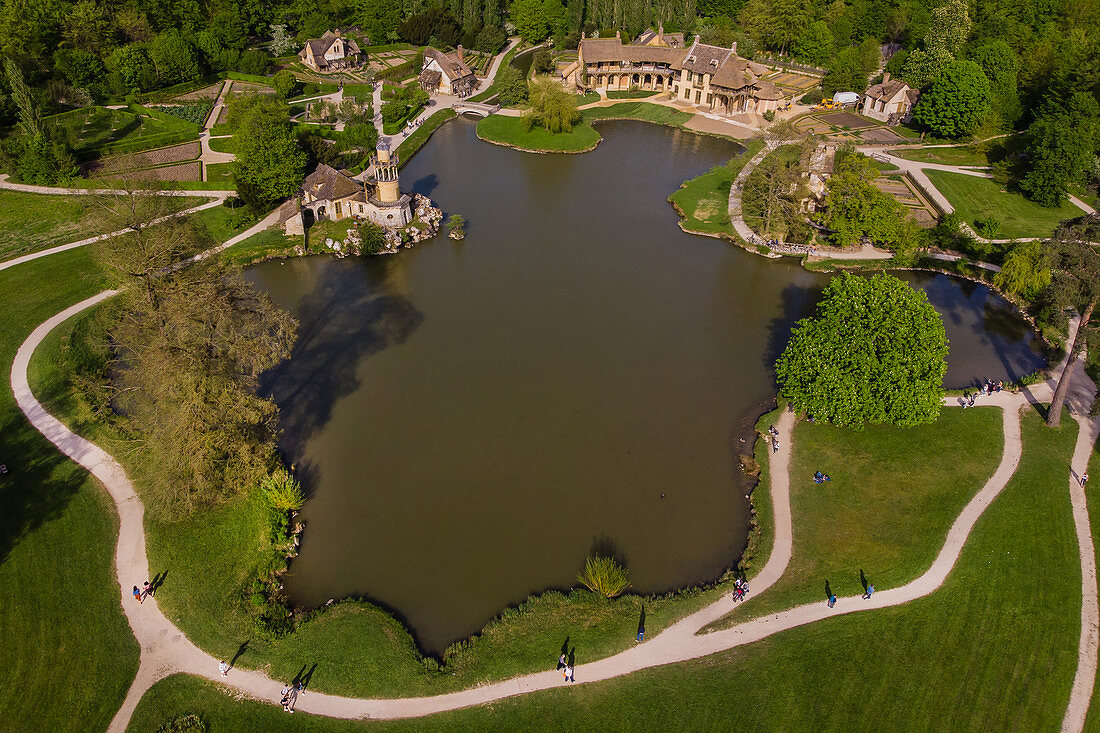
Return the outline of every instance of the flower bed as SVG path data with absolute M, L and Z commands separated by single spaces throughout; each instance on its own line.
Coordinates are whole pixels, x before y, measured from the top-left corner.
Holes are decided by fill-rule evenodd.
M 89 163 L 86 169 L 89 177 L 99 177 L 113 173 L 136 170 L 162 165 L 195 160 L 201 156 L 201 146 L 199 142 L 195 141 L 178 145 L 126 155 L 122 155 L 105 158 Z M 201 180 L 201 177 L 197 179 L 181 179 L 184 180 Z

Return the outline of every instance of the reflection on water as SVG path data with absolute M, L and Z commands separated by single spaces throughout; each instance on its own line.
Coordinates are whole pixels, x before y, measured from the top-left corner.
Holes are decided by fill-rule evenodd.
M 412 628 L 422 648 L 433 653 L 475 632 L 505 607 L 547 588 L 572 586 L 586 554 L 601 547 L 627 560 L 635 591 L 660 591 L 714 578 L 737 561 L 747 533 L 747 485 L 738 468 L 740 437 L 775 390 L 772 367 L 796 320 L 811 313 L 827 277 L 807 272 L 791 262 L 766 260 L 719 241 L 681 233 L 667 197 L 683 181 L 740 152 L 732 143 L 641 123 L 603 122 L 604 143 L 589 154 L 544 156 L 522 153 L 478 142 L 471 122 L 462 119 L 446 124 L 402 172 L 404 186 L 429 193 L 446 212 L 466 216 L 468 237 L 458 244 L 441 237 L 395 256 L 342 261 L 322 258 L 258 265 L 248 274 L 301 319 L 301 337 L 290 360 L 264 377 L 282 409 L 285 450 L 303 472 L 311 496 L 302 513 L 308 524 L 301 552 L 285 580 L 294 602 L 308 607 L 349 595 L 367 596 L 395 610 Z M 988 289 L 942 276 L 908 275 L 944 315 L 951 344 L 948 384 L 1022 374 L 1038 363 L 1026 327 Z

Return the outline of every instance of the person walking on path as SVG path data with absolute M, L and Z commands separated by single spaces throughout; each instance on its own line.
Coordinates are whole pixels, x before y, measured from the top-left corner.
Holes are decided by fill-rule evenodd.
M 135 584 L 132 591 L 133 596 L 139 603 L 143 602 L 142 594 L 138 587 Z
M 285 712 L 291 712 L 289 707 L 290 697 L 290 693 L 291 689 L 289 686 L 285 686 L 281 692 L 280 705 L 281 703 Z
M 567 665 L 564 669 L 564 682 L 574 682 L 574 669 L 572 665 Z
M 149 580 L 144 582 L 142 592 L 141 594 L 142 598 L 142 602 L 146 598 L 152 595 L 152 585 Z
M 1080 477 L 1080 485 L 1084 488 L 1089 480 L 1089 476 L 1087 472 L 1083 472 Z
M 863 597 L 865 599 L 870 599 L 874 592 L 874 588 L 873 584 L 868 584 L 867 588 Z
M 230 668 L 228 664 L 224 661 L 219 661 L 219 670 L 222 677 L 228 677 L 228 672 Z
M 560 654 L 557 665 L 557 670 L 561 670 L 567 666 L 566 661 L 567 655 L 564 651 Z
M 829 608 L 834 608 L 837 598 L 834 593 L 828 598 L 827 604 Z

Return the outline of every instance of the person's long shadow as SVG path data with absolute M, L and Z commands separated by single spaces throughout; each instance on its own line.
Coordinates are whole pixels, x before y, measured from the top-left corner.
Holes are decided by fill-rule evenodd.
M 232 658 L 230 662 L 230 667 L 235 667 L 237 660 L 247 651 L 250 640 L 246 640 L 241 643 L 238 649 Z
M 558 670 L 562 669 L 565 665 L 561 662 L 562 656 L 567 658 L 569 649 L 569 642 L 570 638 L 568 635 L 563 642 L 560 652 L 559 660 L 557 666 Z
M 832 593 L 829 581 L 827 578 L 825 581 L 825 594 L 826 600 L 832 599 Z
M 646 615 L 644 604 L 643 604 L 640 610 L 640 614 L 637 629 L 638 637 L 643 637 L 645 631 L 645 627 Z
M 575 652 L 576 651 L 575 646 L 569 650 L 567 662 L 569 667 L 575 667 L 575 661 L 576 659 Z
M 866 592 L 868 585 L 868 581 L 862 568 L 859 572 L 860 574 L 860 580 L 862 588 Z
M 156 592 L 163 584 L 168 575 L 168 571 L 166 570 L 154 576 L 151 582 L 151 593 L 155 595 Z
M 289 359 L 264 373 L 260 381 L 260 392 L 271 397 L 278 403 L 284 435 L 281 445 L 292 458 L 298 458 L 306 441 L 329 421 L 335 403 L 359 387 L 358 369 L 362 359 L 406 340 L 423 321 L 423 316 L 404 295 L 392 292 L 387 262 L 326 262 L 316 270 L 321 280 L 304 298 L 296 314 L 300 321 L 298 336 Z

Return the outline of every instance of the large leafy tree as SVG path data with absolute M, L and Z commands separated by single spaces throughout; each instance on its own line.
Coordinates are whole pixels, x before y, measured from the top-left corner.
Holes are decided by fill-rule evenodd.
M 1068 354 L 1067 362 L 1056 387 L 1047 419 L 1048 425 L 1055 426 L 1059 424 L 1062 410 L 1074 372 L 1090 338 L 1096 331 L 1094 316 L 1100 297 L 1100 227 L 1100 215 L 1094 214 L 1062 225 L 1046 246 L 1046 254 L 1043 264 L 1053 273 L 1053 280 L 1048 290 L 1056 308 L 1063 309 L 1074 308 L 1080 315 L 1080 324 Z
M 537 79 L 529 85 L 530 108 L 524 118 L 526 128 L 529 130 L 536 126 L 541 127 L 551 133 L 570 132 L 581 117 L 577 109 L 576 97 L 567 91 L 559 84 L 547 79 Z
M 1028 148 L 1027 172 L 1019 185 L 1028 197 L 1045 206 L 1057 206 L 1064 202 L 1069 185 L 1081 180 L 1095 158 L 1095 151 L 1100 141 L 1100 109 L 1095 98 L 1088 92 L 1072 93 L 1064 106 L 1052 105 L 1033 121 L 1026 133 Z
M 819 218 L 831 231 L 830 238 L 840 246 L 854 245 L 865 236 L 874 243 L 904 250 L 912 248 L 913 229 L 907 222 L 907 209 L 896 200 L 873 184 L 879 173 L 870 160 L 849 146 L 838 150 L 835 157 L 834 173 L 829 180 L 824 212 Z
M 237 146 L 233 174 L 242 198 L 254 211 L 263 210 L 278 200 L 292 195 L 301 183 L 306 161 L 306 154 L 299 148 L 290 123 L 287 106 L 279 100 L 267 96 L 255 95 L 232 100 L 229 107 L 230 123 L 236 136 Z
M 914 289 L 895 277 L 882 273 L 869 278 L 845 274 L 833 279 L 826 288 L 816 315 L 798 322 L 776 368 L 781 394 L 794 408 L 818 419 L 849 427 L 883 423 L 907 426 L 934 422 L 940 411 L 943 395 L 942 380 L 946 370 L 947 340 L 943 322 L 923 291 Z
M 978 65 L 971 61 L 963 60 L 954 62 L 948 66 L 921 98 L 914 112 L 914 119 L 937 135 L 949 138 L 956 138 L 971 134 L 975 131 L 989 110 L 990 98 L 990 84 Z

